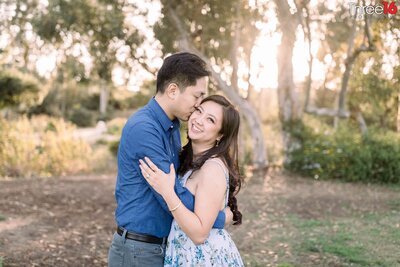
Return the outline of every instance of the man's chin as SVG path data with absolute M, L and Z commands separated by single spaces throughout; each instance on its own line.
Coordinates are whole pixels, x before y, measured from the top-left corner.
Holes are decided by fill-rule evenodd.
M 184 117 L 180 118 L 181 120 L 186 122 L 187 121 L 188 121 L 191 115 L 191 113 L 189 114 Z
M 189 118 L 189 116 L 185 116 L 187 117 L 179 117 L 178 119 L 181 121 L 187 122 Z

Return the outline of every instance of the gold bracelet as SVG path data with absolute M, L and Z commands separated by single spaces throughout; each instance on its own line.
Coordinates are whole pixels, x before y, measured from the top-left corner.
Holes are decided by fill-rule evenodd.
M 170 212 L 172 212 L 176 210 L 181 206 L 182 202 L 180 200 L 179 202 L 176 207 L 175 207 L 172 209 L 170 209 Z

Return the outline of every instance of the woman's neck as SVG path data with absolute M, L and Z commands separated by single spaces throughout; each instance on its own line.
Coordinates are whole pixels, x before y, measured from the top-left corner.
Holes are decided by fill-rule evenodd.
M 202 144 L 196 143 L 192 141 L 192 145 L 193 157 L 195 159 L 202 153 L 212 148 L 213 146 L 210 144 Z

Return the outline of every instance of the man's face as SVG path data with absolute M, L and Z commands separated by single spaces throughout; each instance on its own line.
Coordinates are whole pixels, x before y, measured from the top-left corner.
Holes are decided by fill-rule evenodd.
M 207 90 L 208 81 L 208 77 L 203 77 L 198 79 L 196 84 L 192 86 L 188 86 L 183 92 L 179 92 L 179 94 L 175 101 L 176 105 L 174 108 L 174 116 L 183 121 L 187 121 L 190 116 L 194 111 L 196 107 L 200 105 L 200 103 L 206 94 Z

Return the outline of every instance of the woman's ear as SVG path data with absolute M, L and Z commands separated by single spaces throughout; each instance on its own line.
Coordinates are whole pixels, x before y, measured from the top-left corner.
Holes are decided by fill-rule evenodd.
M 178 96 L 179 92 L 179 88 L 177 84 L 175 83 L 170 83 L 166 89 L 165 92 L 170 99 L 174 99 Z

